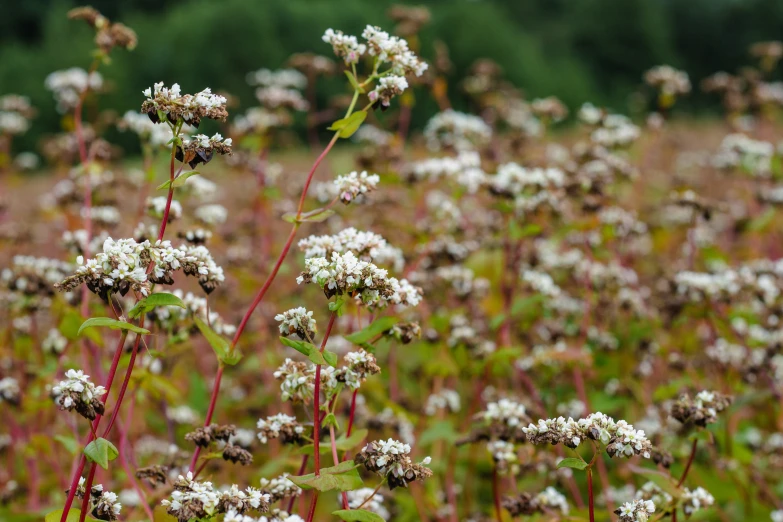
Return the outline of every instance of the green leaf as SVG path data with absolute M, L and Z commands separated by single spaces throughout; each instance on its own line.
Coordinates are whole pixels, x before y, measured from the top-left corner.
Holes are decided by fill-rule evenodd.
M 365 119 L 367 115 L 366 111 L 361 110 L 353 113 L 348 117 L 336 121 L 327 129 L 337 131 L 340 138 L 348 138 L 356 132 Z
M 292 348 L 309 357 L 315 350 L 316 353 L 319 349 L 311 343 L 304 341 L 299 341 L 282 336 L 280 336 L 281 342 L 285 345 Z
M 105 469 L 108 469 L 109 461 L 114 460 L 118 455 L 118 449 L 110 442 L 103 438 L 97 438 L 91 442 L 85 447 L 83 452 L 88 460 L 96 463 Z
M 311 211 L 301 214 L 297 220 L 297 212 L 289 212 L 283 215 L 283 220 L 290 223 L 317 222 L 322 222 L 335 213 L 332 209 L 317 208 Z
M 339 425 L 336 416 L 332 413 L 328 413 L 324 418 L 322 422 L 323 427 L 327 427 L 332 425 L 336 428 L 334 429 L 339 429 Z
M 362 480 L 356 468 L 355 464 L 352 460 L 343 462 L 334 467 L 324 468 L 320 470 L 320 474 L 318 477 L 313 473 L 300 476 L 289 476 L 289 479 L 303 489 L 315 489 L 321 492 L 336 490 L 341 491 L 349 491 L 361 488 L 363 484 Z
M 80 444 L 72 437 L 67 436 L 63 435 L 57 435 L 53 438 L 63 444 L 70 454 L 74 455 L 78 452 Z
M 120 329 L 128 330 L 140 334 L 149 334 L 150 331 L 127 322 L 105 317 L 98 317 L 94 318 L 89 318 L 82 324 L 77 333 L 79 336 L 86 328 L 97 327 L 108 327 L 115 330 Z
M 366 522 L 386 522 L 380 515 L 370 511 L 358 509 L 352 509 L 348 510 L 338 510 L 331 513 L 341 519 L 341 520 L 351 522 L 351 521 Z
M 321 355 L 325 361 L 329 366 L 336 367 L 338 358 L 337 354 L 329 351 L 330 350 L 324 350 Z
M 229 342 L 218 334 L 208 325 L 204 321 L 195 316 L 194 321 L 196 325 L 213 349 L 220 361 L 229 365 L 235 365 L 241 360 L 242 356 L 239 350 L 235 347 L 232 352 Z
M 380 334 L 384 333 L 393 327 L 398 321 L 398 319 L 394 317 L 381 317 L 365 328 L 359 331 L 346 336 L 344 338 L 355 344 L 363 345 Z
M 151 295 L 146 298 L 139 301 L 128 313 L 129 318 L 134 319 L 160 306 L 177 306 L 184 309 L 187 307 L 182 300 L 174 294 L 165 292 L 151 294 Z
M 557 464 L 556 468 L 559 469 L 565 467 L 580 470 L 582 470 L 588 467 L 588 463 L 581 459 L 575 458 L 564 458 Z
M 200 174 L 200 171 L 196 170 L 184 172 L 174 179 L 173 183 L 173 187 L 176 188 L 183 186 L 188 178 L 194 175 Z M 157 187 L 156 190 L 168 189 L 172 185 L 172 181 L 170 179 Z
M 363 94 L 367 91 L 363 88 L 359 85 L 358 81 L 351 71 L 345 70 L 344 72 L 354 90 L 359 92 Z
M 45 522 L 60 522 L 63 513 L 63 509 L 59 509 L 54 511 L 50 512 L 45 515 Z M 75 508 L 71 508 L 68 513 L 66 520 L 66 522 L 79 522 L 81 513 L 79 509 Z M 94 518 L 87 516 L 84 521 L 91 522 L 97 522 Z
M 333 312 L 336 312 L 338 317 L 342 316 L 344 312 L 344 305 L 346 301 L 344 297 L 337 297 L 334 302 L 330 301 L 328 305 L 328 309 Z
M 338 451 L 348 451 L 354 448 L 366 438 L 369 432 L 367 429 L 361 429 L 357 430 L 354 430 L 349 437 L 342 435 L 335 440 L 335 446 Z M 314 452 L 314 444 L 309 444 L 300 447 L 297 453 L 312 455 Z M 329 453 L 331 450 L 331 445 L 319 444 L 320 453 Z

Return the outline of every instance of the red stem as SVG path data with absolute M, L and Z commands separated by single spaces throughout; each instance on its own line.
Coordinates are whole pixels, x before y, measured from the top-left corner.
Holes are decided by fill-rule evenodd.
M 679 488 L 683 484 L 687 476 L 695 457 L 697 448 L 698 439 L 693 439 L 692 447 L 690 455 L 685 468 L 681 477 L 677 485 Z
M 114 409 L 107 425 L 101 437 L 106 438 L 113 426 L 119 413 L 122 402 L 131 376 L 142 335 L 137 334 L 129 362 Z M 85 492 L 91 491 L 97 464 L 93 461 L 88 478 L 85 483 Z M 86 513 L 86 509 L 89 497 L 89 493 L 85 493 L 85 497 L 82 506 L 79 522 L 85 522 Z M 145 318 L 143 314 L 139 321 L 139 327 L 143 328 Z
M 354 423 L 356 404 L 356 400 L 358 391 L 358 387 L 357 389 L 353 391 L 350 408 L 349 420 L 347 426 L 346 437 L 350 437 L 352 429 Z
M 301 216 L 307 192 L 314 176 L 315 171 L 325 157 L 339 138 L 339 134 L 335 132 L 335 135 L 315 161 L 308 174 L 300 199 L 297 211 L 297 219 Z
M 159 241 L 163 238 L 168 220 L 174 191 L 174 184 L 173 186 L 174 179 L 175 153 L 176 149 L 173 145 L 170 163 L 170 180 L 166 206 L 165 207 L 159 231 L 158 239 Z
M 313 434 L 314 450 L 315 476 L 320 476 L 320 431 L 321 427 L 320 404 L 320 382 L 321 366 L 319 363 L 316 367 L 316 371 L 314 387 L 313 415 L 314 421 L 314 430 Z M 337 316 L 335 312 L 332 312 L 319 350 L 322 354 L 323 352 Z
M 308 461 L 309 455 L 305 454 L 302 459 L 302 463 L 301 464 L 298 473 L 297 471 L 297 476 L 303 475 L 306 470 L 307 463 Z M 296 497 L 297 496 L 290 496 L 289 503 L 287 508 L 287 512 L 291 514 Z
M 590 467 L 588 467 L 587 470 L 588 495 L 589 515 L 589 522 L 595 522 L 594 507 L 594 496 L 593 492 L 592 471 Z
M 74 472 L 70 482 L 69 490 L 62 516 L 60 522 L 66 522 L 69 511 L 73 503 L 78 485 L 79 479 L 86 463 L 86 458 L 83 453 L 79 459 L 79 463 Z M 107 392 L 100 400 L 105 404 L 115 376 L 127 333 L 123 331 L 115 351 L 111 366 L 105 387 Z M 92 428 L 88 434 L 85 446 L 93 440 L 93 432 L 97 430 L 98 425 L 101 419 L 101 415 L 97 415 L 92 425 Z
M 330 439 L 332 454 L 335 467 L 339 464 L 339 459 L 337 453 L 335 432 L 333 423 L 330 427 Z M 342 492 L 343 509 L 347 510 L 350 509 L 349 507 L 347 495 L 345 491 Z
M 219 366 L 216 376 L 210 403 L 204 425 L 208 427 L 211 422 L 214 412 L 223 372 L 224 367 L 223 367 L 222 362 Z M 190 464 L 189 471 L 194 471 L 196 463 L 200 454 L 201 447 L 197 445 L 197 447 Z

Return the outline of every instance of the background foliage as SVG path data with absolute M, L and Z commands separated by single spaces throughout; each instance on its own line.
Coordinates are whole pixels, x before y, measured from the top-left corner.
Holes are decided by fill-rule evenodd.
M 488 56 L 500 64 L 511 81 L 524 88 L 530 97 L 556 95 L 572 107 L 588 100 L 625 112 L 631 110 L 643 71 L 663 62 L 688 71 L 694 83 L 718 69 L 732 72 L 748 62 L 747 46 L 756 41 L 778 39 L 783 32 L 783 2 L 777 0 L 433 0 L 424 3 L 431 9 L 432 21 L 422 32 L 421 55 L 432 59 L 435 38 L 447 44 L 454 65 L 453 78 L 461 78 L 476 59 Z M 113 65 L 101 69 L 113 89 L 101 102 L 121 110 L 137 108 L 140 91 L 157 81 L 180 82 L 187 92 L 207 87 L 236 94 L 244 107 L 254 103 L 252 89 L 245 83 L 245 73 L 262 67 L 277 68 L 294 52 L 311 51 L 327 53 L 329 48 L 314 43 L 328 26 L 357 34 L 367 22 L 393 28 L 384 14 L 394 0 L 135 0 L 131 1 L 97 0 L 91 3 L 108 17 L 133 27 L 139 35 L 139 47 L 131 53 L 114 53 Z M 88 67 L 92 30 L 84 24 L 66 20 L 65 12 L 82 1 L 48 0 L 8 1 L 0 18 L 0 92 L 26 93 L 41 110 L 31 132 L 21 140 L 23 146 L 32 147 L 44 129 L 52 129 L 58 118 L 51 95 L 42 86 L 48 72 L 73 66 Z M 717 106 L 715 101 L 695 92 L 680 108 L 707 110 Z M 342 78 L 318 84 L 321 103 L 343 87 Z M 420 127 L 436 109 L 435 105 L 417 110 L 413 124 Z M 456 108 L 465 105 L 455 86 L 450 93 Z

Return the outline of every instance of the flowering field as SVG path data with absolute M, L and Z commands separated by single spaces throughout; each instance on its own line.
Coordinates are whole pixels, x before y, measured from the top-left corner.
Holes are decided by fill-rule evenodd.
M 137 110 L 120 116 L 100 104 L 111 56 L 143 45 L 131 28 L 82 7 L 69 17 L 96 30 L 90 70 L 67 67 L 43 78 L 63 121 L 40 145 L 46 162 L 13 146 L 39 112 L 22 93 L 0 93 L 0 297 L 4 306 L 0 328 L 0 520 L 201 522 L 590 520 L 631 522 L 701 520 L 783 522 L 783 228 L 776 219 L 783 197 L 783 130 L 777 123 L 783 85 L 769 80 L 783 54 L 783 43 L 765 42 L 751 46 L 746 70 L 713 75 L 698 86 L 724 105 L 725 119 L 698 122 L 672 118 L 672 108 L 693 89 L 686 71 L 654 66 L 640 79 L 650 111 L 637 120 L 587 102 L 571 112 L 555 97 L 527 100 L 490 60 L 479 61 L 459 84 L 447 83 L 448 53 L 439 47 L 429 64 L 419 56 L 417 33 L 429 16 L 422 7 L 392 10 L 392 34 L 372 25 L 355 37 L 331 28 L 312 40 L 313 53 L 292 55 L 288 69 L 249 72 L 259 103 L 247 108 L 203 85 L 140 85 Z M 329 107 L 318 107 L 311 87 L 327 75 L 345 79 L 345 92 Z M 118 130 L 139 140 L 141 157 L 128 157 L 108 139 Z M 422 130 L 410 128 L 411 115 L 427 99 L 440 108 Z M 449 96 L 457 92 L 471 100 L 472 112 L 452 111 Z M 297 142 L 293 127 L 304 120 L 307 146 Z

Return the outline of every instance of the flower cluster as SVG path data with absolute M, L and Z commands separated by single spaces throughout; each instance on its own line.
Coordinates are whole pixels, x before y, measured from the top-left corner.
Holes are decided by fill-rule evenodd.
M 0 380 L 0 402 L 6 402 L 13 405 L 19 405 L 21 398 L 21 390 L 17 379 L 10 377 L 5 377 Z
M 173 124 L 177 124 L 181 120 L 190 125 L 197 128 L 203 118 L 225 121 L 228 115 L 226 108 L 227 99 L 223 96 L 211 93 L 211 89 L 207 88 L 194 95 L 182 94 L 179 84 L 174 84 L 169 88 L 165 87 L 163 82 L 155 83 L 152 88 L 145 89 L 142 94 L 148 98 L 142 103 L 141 112 L 146 113 L 153 123 L 159 123 L 166 120 Z
M 294 402 L 301 402 L 306 403 L 313 397 L 314 389 L 314 373 L 310 369 L 306 363 L 296 362 L 288 358 L 284 362 L 273 374 L 276 380 L 282 381 L 280 386 L 281 392 L 281 399 L 284 401 L 290 400 Z
M 290 498 L 300 496 L 303 490 L 289 479 L 287 472 L 282 475 L 271 479 L 262 478 L 260 482 L 261 490 L 264 494 L 269 495 L 269 502 L 270 504 L 278 501 L 284 498 Z
M 145 296 L 149 294 L 151 283 L 173 284 L 172 272 L 181 269 L 187 275 L 196 276 L 205 292 L 209 293 L 225 280 L 222 268 L 216 265 L 208 250 L 202 246 L 183 246 L 178 249 L 172 247 L 170 241 L 157 241 L 154 245 L 147 241 L 139 243 L 132 239 L 115 240 L 107 238 L 103 246 L 103 251 L 85 262 L 81 256 L 78 260 L 79 265 L 75 274 L 62 280 L 54 287 L 66 291 L 74 289 L 83 283 L 93 292 L 103 297 L 119 291 L 123 295 L 131 290 Z
M 316 283 L 321 287 L 328 298 L 347 294 L 357 297 L 364 304 L 370 306 L 382 306 L 388 303 L 405 306 L 416 306 L 421 300 L 421 291 L 406 281 L 388 277 L 388 272 L 369 262 L 359 260 L 350 250 L 343 254 L 333 252 L 330 260 L 324 257 L 308 258 L 305 262 L 306 268 L 297 279 L 297 283 Z
M 99 520 L 112 521 L 117 520 L 121 511 L 122 505 L 118 500 L 118 495 L 112 492 L 104 490 L 102 484 L 92 485 L 89 497 L 89 511 L 93 517 Z M 84 477 L 80 477 L 75 494 L 76 498 L 83 499 L 86 493 L 86 486 Z
M 516 475 L 520 473 L 519 456 L 517 453 L 516 446 L 511 442 L 500 440 L 494 440 L 487 443 L 487 449 L 492 457 L 497 472 L 501 475 Z
M 671 414 L 675 419 L 686 425 L 693 425 L 704 427 L 708 424 L 713 423 L 717 421 L 717 414 L 726 409 L 732 402 L 732 397 L 717 392 L 704 390 L 697 394 L 692 399 L 688 394 L 683 395 L 672 405 Z
M 187 522 L 194 519 L 210 518 L 221 513 L 235 517 L 240 514 L 252 509 L 264 512 L 268 511 L 270 496 L 255 488 L 249 487 L 243 492 L 234 484 L 226 491 L 220 492 L 215 489 L 211 482 L 201 482 L 194 480 L 193 472 L 189 472 L 186 476 L 180 475 L 174 483 L 174 490 L 171 494 L 171 498 L 162 500 L 161 504 L 167 508 L 167 513 L 177 518 L 178 522 Z
M 478 431 L 474 432 L 473 439 L 506 440 L 521 442 L 525 440 L 523 428 L 525 424 L 530 422 L 530 418 L 527 414 L 526 407 L 522 404 L 510 399 L 503 398 L 495 402 L 488 403 L 485 411 L 479 413 L 474 417 L 483 424 Z
M 155 147 L 170 146 L 173 135 L 172 129 L 168 126 L 157 125 L 142 113 L 134 111 L 127 111 L 118 124 L 119 130 L 129 130 L 139 136 L 141 140 Z M 182 129 L 188 131 L 189 127 Z
M 504 497 L 501 504 L 513 517 L 523 515 L 527 516 L 539 513 L 543 514 L 549 511 L 558 511 L 563 515 L 568 515 L 570 509 L 565 496 L 550 486 L 536 495 L 526 492 L 521 493 L 515 496 Z
M 232 152 L 232 138 L 223 139 L 222 134 L 216 133 L 211 137 L 201 134 L 197 134 L 190 138 L 183 139 L 182 147 L 178 146 L 175 155 L 177 160 L 187 164 L 193 169 L 201 163 L 205 164 L 212 160 L 215 153 L 222 155 L 230 155 Z
M 399 487 L 406 487 L 411 482 L 430 477 L 432 472 L 427 466 L 431 460 L 428 456 L 420 463 L 414 463 L 410 457 L 411 448 L 409 445 L 390 438 L 385 441 L 381 440 L 369 442 L 355 458 L 355 462 L 365 466 L 367 470 L 387 477 L 390 490 Z
M 45 85 L 48 90 L 52 91 L 56 101 L 58 111 L 63 113 L 73 109 L 78 105 L 82 96 L 89 90 L 95 91 L 101 89 L 103 85 L 103 77 L 98 73 L 94 71 L 90 73 L 80 68 L 75 67 L 66 70 L 56 71 L 49 74 L 45 81 Z
M 401 94 L 408 88 L 408 83 L 404 76 L 387 76 L 379 79 L 378 84 L 375 89 L 368 94 L 368 98 L 376 107 L 379 103 L 384 108 L 389 107 L 392 98 Z
M 335 235 L 310 236 L 299 241 L 298 246 L 303 252 L 306 259 L 316 257 L 330 258 L 334 252 L 352 251 L 361 260 L 371 262 L 380 265 L 386 264 L 391 266 L 396 270 L 402 270 L 405 262 L 401 250 L 392 246 L 380 235 L 367 231 L 360 231 L 351 227 L 342 230 Z
M 71 19 L 83 20 L 96 30 L 95 43 L 102 52 L 107 53 L 114 47 L 120 47 L 128 50 L 132 50 L 136 47 L 137 41 L 137 35 L 133 30 L 121 23 L 113 23 L 95 9 L 89 6 L 85 6 L 72 9 L 68 13 L 68 17 Z
M 688 76 L 686 72 L 674 69 L 673 67 L 666 65 L 654 67 L 644 73 L 644 79 L 647 84 L 660 90 L 663 94 L 672 96 L 688 94 L 691 89 L 691 84 Z
M 449 389 L 443 389 L 438 392 L 432 394 L 428 397 L 424 407 L 424 411 L 427 415 L 431 416 L 435 415 L 438 411 L 443 410 L 453 412 L 458 412 L 461 407 L 461 402 L 459 394 L 457 391 Z
M 365 195 L 375 190 L 381 178 L 376 174 L 367 174 L 366 170 L 360 173 L 355 170 L 347 174 L 338 176 L 334 182 L 340 201 L 347 205 L 354 201 L 357 197 Z
M 651 514 L 655 512 L 655 504 L 650 500 L 633 500 L 633 501 L 625 503 L 614 511 L 617 514 L 622 522 L 647 522 Z
M 146 210 L 149 215 L 156 218 L 162 218 L 168 203 L 168 198 L 164 196 L 160 196 L 156 197 L 148 197 L 146 201 Z M 167 218 L 167 222 L 171 222 L 182 217 L 182 206 L 177 200 L 171 200 L 169 207 L 169 212 Z
M 492 129 L 480 117 L 448 109 L 437 114 L 428 121 L 424 130 L 424 134 L 429 148 L 433 150 L 452 149 L 457 151 L 474 150 L 488 143 L 492 136 Z
M 622 420 L 616 422 L 610 417 L 599 412 L 578 420 L 560 417 L 553 419 L 539 420 L 537 424 L 532 423 L 522 429 L 528 441 L 535 444 L 563 444 L 570 448 L 577 448 L 583 441 L 590 440 L 606 444 L 606 450 L 610 457 L 631 457 L 635 455 L 641 455 L 645 458 L 650 458 L 653 450 L 652 445 L 642 430 L 635 430 L 633 426 Z
M 701 509 L 712 506 L 715 501 L 714 497 L 702 487 L 698 487 L 692 491 L 686 487 L 682 497 L 682 507 L 686 517 L 689 517 Z
M 391 515 L 383 504 L 384 499 L 383 495 L 377 493 L 371 488 L 359 488 L 361 489 L 346 492 L 347 494 L 349 508 L 354 510 L 360 508 L 372 512 L 380 516 L 385 520 L 389 519 Z
M 363 349 L 357 351 L 347 353 L 344 358 L 346 363 L 345 367 L 341 368 L 335 372 L 335 379 L 339 382 L 344 382 L 350 389 L 354 390 L 358 389 L 368 376 L 378 374 L 381 370 L 377 363 L 375 356 Z
M 94 420 L 97 415 L 104 415 L 104 405 L 100 398 L 107 392 L 103 386 L 95 386 L 81 370 L 70 369 L 65 373 L 66 380 L 61 381 L 52 388 L 52 393 L 61 410 L 75 411 L 89 420 Z
M 271 439 L 275 439 L 279 438 L 283 444 L 301 444 L 304 440 L 304 427 L 297 422 L 296 418 L 285 414 L 281 413 L 263 419 L 259 419 L 256 427 L 260 430 L 257 436 L 260 441 L 265 444 Z
M 303 307 L 298 307 L 284 312 L 275 316 L 275 320 L 280 322 L 279 328 L 280 334 L 287 337 L 296 333 L 302 340 L 313 340 L 317 329 L 316 320 L 312 317 L 313 311 L 308 311 Z

